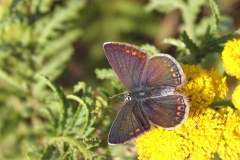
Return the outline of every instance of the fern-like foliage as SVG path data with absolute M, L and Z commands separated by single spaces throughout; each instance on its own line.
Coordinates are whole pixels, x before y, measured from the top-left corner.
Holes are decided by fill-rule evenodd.
M 91 148 L 98 146 L 102 139 L 96 138 L 88 138 L 90 134 L 92 134 L 95 128 L 94 125 L 96 122 L 96 117 L 102 116 L 97 114 L 96 110 L 102 107 L 107 105 L 105 101 L 100 97 L 98 96 L 94 98 L 93 94 L 94 94 L 93 90 L 89 87 L 83 82 L 79 82 L 75 87 L 75 92 L 81 92 L 81 96 L 79 97 L 75 95 L 66 95 L 61 88 L 47 78 L 41 76 L 37 76 L 43 81 L 50 87 L 54 94 L 49 95 L 47 99 L 44 100 L 46 104 L 39 109 L 41 119 L 46 122 L 38 126 L 38 128 L 36 131 L 36 135 L 43 137 L 38 140 L 45 142 L 45 146 L 39 146 L 38 148 L 34 148 L 28 153 L 28 157 L 31 159 L 91 159 L 96 156 L 100 158 L 91 151 Z
M 65 95 L 62 90 L 50 81 L 58 78 L 63 71 L 72 55 L 74 50 L 72 45 L 82 34 L 82 29 L 78 27 L 74 24 L 79 20 L 80 12 L 85 6 L 85 0 L 66 0 L 59 1 L 51 0 L 47 1 L 29 0 L 14 0 L 11 2 L 1 3 L 6 5 L 1 13 L 0 38 L 0 105 L 0 115 L 1 119 L 0 124 L 0 139 L 1 147 L 6 149 L 0 152 L 0 159 L 26 159 L 26 155 L 29 147 L 39 146 L 36 152 L 42 159 L 62 157 L 72 155 L 78 153 L 82 153 L 84 158 L 93 156 L 88 149 L 99 143 L 98 139 L 92 140 L 94 143 L 90 145 L 85 145 L 89 142 L 85 140 L 93 131 L 93 127 L 96 117 L 92 115 L 93 109 L 89 108 L 90 102 L 78 100 L 79 105 L 75 106 Z M 50 97 L 51 106 L 47 107 L 46 101 L 42 100 L 51 93 L 47 88 L 47 83 L 57 95 Z M 36 73 L 47 77 L 51 80 L 44 80 L 35 77 Z M 75 137 L 67 137 L 74 134 Z M 59 148 L 59 150 L 54 150 L 53 148 Z M 76 134 L 80 136 L 76 139 Z M 56 101 L 53 105 L 52 101 Z

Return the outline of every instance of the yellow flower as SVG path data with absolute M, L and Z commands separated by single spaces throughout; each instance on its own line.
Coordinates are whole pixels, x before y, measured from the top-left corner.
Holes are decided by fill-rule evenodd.
M 183 65 L 182 67 L 184 72 L 186 76 L 186 84 L 185 86 L 181 88 L 181 92 L 185 93 L 188 97 L 190 101 L 190 105 L 192 110 L 201 107 L 206 107 L 210 105 L 213 101 L 215 96 L 214 86 L 213 85 L 212 78 L 208 76 L 208 73 L 202 69 L 194 66 L 192 65 Z
M 240 140 L 240 112 L 237 110 L 230 107 L 225 107 L 227 108 L 222 108 L 218 111 L 221 116 L 222 116 L 224 121 L 223 124 L 223 134 L 217 151 L 219 155 L 222 160 L 235 159 L 237 159 L 236 160 L 240 158 L 240 146 L 239 148 Z
M 235 90 L 233 94 L 232 95 L 232 101 L 235 107 L 236 109 L 237 107 L 240 111 L 240 84 Z
M 240 76 L 240 69 L 239 71 L 240 63 L 240 39 L 234 39 L 229 41 L 225 44 L 225 45 L 224 49 L 222 53 L 222 57 L 226 71 L 228 74 L 236 76 L 239 80 Z
M 181 88 L 180 91 L 181 92 L 185 93 L 188 97 L 190 102 L 191 107 L 189 116 L 193 116 L 192 114 L 196 112 L 196 110 L 200 109 L 204 107 L 208 107 L 213 101 L 217 100 L 226 96 L 227 88 L 228 90 L 226 83 L 226 77 L 223 77 L 217 74 L 216 70 L 213 69 L 209 72 L 206 71 L 193 65 L 183 65 L 182 67 L 184 72 L 186 76 L 186 85 Z

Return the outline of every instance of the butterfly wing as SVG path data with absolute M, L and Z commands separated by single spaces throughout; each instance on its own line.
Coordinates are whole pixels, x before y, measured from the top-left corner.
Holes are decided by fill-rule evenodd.
M 157 86 L 163 85 L 164 86 L 170 86 L 175 87 L 180 86 L 183 84 L 184 78 L 183 70 L 182 69 L 178 62 L 172 57 L 170 55 L 164 54 L 161 54 L 154 56 L 149 59 L 146 64 L 142 75 L 141 78 L 141 84 L 146 87 Z
M 104 50 L 107 58 L 110 64 L 120 80 L 124 85 L 124 86 L 130 90 L 140 86 L 140 78 L 147 59 L 147 54 L 140 48 L 136 46 L 124 43 L 114 42 L 106 42 L 108 43 L 104 43 Z
M 108 138 L 108 143 L 113 145 L 115 144 L 119 144 L 124 143 L 138 136 L 144 132 L 150 129 L 150 123 L 147 118 L 142 109 L 139 105 L 136 100 L 131 100 L 124 104 L 122 108 L 119 112 L 110 130 Z
M 168 95 L 163 97 L 159 97 L 148 99 L 144 101 L 143 102 L 143 106 L 144 112 L 148 117 L 149 120 L 155 124 L 161 127 L 168 129 L 173 129 L 179 126 L 184 122 L 187 117 L 189 110 L 189 106 L 186 99 L 183 95 L 179 94 L 174 94 L 172 95 Z

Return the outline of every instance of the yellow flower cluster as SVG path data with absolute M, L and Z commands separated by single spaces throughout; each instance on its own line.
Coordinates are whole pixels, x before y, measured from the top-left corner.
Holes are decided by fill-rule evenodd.
M 183 70 L 186 75 L 187 83 L 180 91 L 184 93 L 189 97 L 190 105 L 191 106 L 189 116 L 182 126 L 174 130 L 169 131 L 155 126 L 151 131 L 147 132 L 136 139 L 136 146 L 138 150 L 139 160 L 153 160 L 161 158 L 162 159 L 189 159 L 193 160 L 196 159 L 201 160 L 212 159 L 215 153 L 218 153 L 221 159 L 238 159 L 240 156 L 240 147 L 236 145 L 240 143 L 240 113 L 235 109 L 228 107 L 222 108 L 217 111 L 209 107 L 211 103 L 226 96 L 227 89 L 226 82 L 226 78 L 218 75 L 214 69 L 209 72 L 194 66 L 184 65 Z
M 235 76 L 239 79 L 240 77 L 240 68 L 239 70 L 240 64 L 240 39 L 234 39 L 229 41 L 225 44 L 224 49 L 222 53 L 222 57 L 224 64 L 226 70 L 228 74 Z
M 226 83 L 226 77 L 223 77 L 217 74 L 216 70 L 213 69 L 209 72 L 206 71 L 202 69 L 192 65 L 183 65 L 182 67 L 184 72 L 186 75 L 186 84 L 180 91 L 188 96 L 190 102 L 191 110 L 190 116 L 192 115 L 191 114 L 197 112 L 195 111 L 204 107 L 208 107 L 212 102 L 219 99 L 223 99 L 226 95 L 228 89 Z
M 215 93 L 214 88 L 211 77 L 209 76 L 208 76 L 207 72 L 201 69 L 194 66 L 189 65 L 185 65 L 181 67 L 183 68 L 183 70 L 186 75 L 186 81 L 187 85 L 182 88 L 181 91 L 181 92 L 186 94 L 188 97 L 190 101 L 190 105 L 193 110 L 194 107 L 194 109 L 198 107 L 206 107 L 212 103 L 215 97 Z

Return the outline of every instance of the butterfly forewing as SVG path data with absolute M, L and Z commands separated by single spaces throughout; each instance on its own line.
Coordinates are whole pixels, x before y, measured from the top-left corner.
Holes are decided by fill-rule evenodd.
M 169 55 L 165 54 L 160 54 L 153 57 L 152 57 L 148 60 L 141 78 L 141 84 L 146 87 L 159 86 L 163 85 L 164 86 L 170 86 L 175 87 L 180 86 L 183 82 L 184 79 L 183 72 L 178 62 L 176 62 L 176 60 Z
M 149 120 L 155 124 L 159 126 L 164 128 L 171 129 L 175 128 L 182 124 L 185 120 L 188 114 L 189 110 L 189 106 L 186 99 L 183 95 L 179 94 L 174 94 L 172 95 L 166 95 L 168 96 L 154 98 L 148 99 L 143 102 L 143 107 L 144 111 L 148 117 Z
M 119 144 L 124 143 L 138 136 L 144 132 L 150 129 L 150 127 L 151 127 L 146 115 L 145 114 L 142 110 L 142 109 L 137 102 L 138 101 L 133 100 L 126 103 L 125 103 L 120 111 L 117 116 L 110 130 L 108 138 L 108 143 L 111 144 Z
M 120 80 L 124 85 L 124 86 L 130 90 L 140 86 L 140 78 L 147 59 L 147 57 L 146 53 L 139 48 L 139 47 L 123 43 L 113 42 L 106 42 L 108 43 L 104 43 L 104 48 L 106 56 L 110 64 L 114 70 Z

